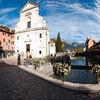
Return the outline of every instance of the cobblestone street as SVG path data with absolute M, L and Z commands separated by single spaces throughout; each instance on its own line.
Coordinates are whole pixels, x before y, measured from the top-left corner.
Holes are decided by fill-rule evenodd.
M 91 97 L 83 95 L 84 94 L 79 94 L 75 91 L 73 91 L 60 87 L 42 79 L 39 77 L 35 75 L 30 74 L 22 70 L 14 65 L 9 65 L 4 63 L 0 63 L 0 100 L 75 100 L 73 99 L 80 100 L 99 100 L 100 98 L 100 96 L 91 96 Z

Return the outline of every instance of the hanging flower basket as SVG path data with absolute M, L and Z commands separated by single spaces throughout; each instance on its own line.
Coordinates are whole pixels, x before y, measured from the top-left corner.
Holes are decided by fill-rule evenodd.
M 70 74 L 71 66 L 68 66 L 70 65 L 63 63 L 65 64 L 59 63 L 53 63 L 53 69 L 54 75 L 64 76 L 68 76 L 69 72 Z

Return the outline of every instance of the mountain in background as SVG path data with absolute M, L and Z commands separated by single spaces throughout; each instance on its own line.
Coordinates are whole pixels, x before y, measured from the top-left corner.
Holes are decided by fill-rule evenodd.
M 62 41 L 64 44 L 64 51 L 66 51 L 68 49 L 72 50 L 78 48 L 78 49 L 82 49 L 86 46 L 85 45 L 84 43 L 80 43 L 72 42 L 66 40 L 62 40 Z

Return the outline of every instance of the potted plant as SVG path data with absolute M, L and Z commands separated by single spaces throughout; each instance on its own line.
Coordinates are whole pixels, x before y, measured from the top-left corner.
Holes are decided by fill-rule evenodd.
M 93 74 L 95 75 L 97 83 L 100 83 L 100 65 L 98 64 L 99 65 L 95 65 L 92 70 L 93 70 Z
M 67 77 L 70 72 L 71 68 L 72 67 L 65 63 L 64 64 L 60 63 L 53 63 L 53 69 L 54 75 L 58 76 L 62 78 L 62 81 L 64 81 L 66 77 Z

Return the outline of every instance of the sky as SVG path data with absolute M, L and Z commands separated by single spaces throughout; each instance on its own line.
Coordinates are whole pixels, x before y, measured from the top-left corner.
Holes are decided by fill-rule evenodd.
M 90 37 L 97 42 L 100 40 L 100 0 L 30 0 L 31 2 L 38 3 L 39 5 L 39 14 L 45 18 L 47 27 L 49 30 L 50 34 L 50 38 L 57 38 L 57 34 L 60 33 L 61 39 L 73 42 L 84 43 L 86 42 L 86 38 L 89 37 Z M 4 22 L 4 25 L 8 27 L 12 26 L 12 27 L 14 30 L 19 19 L 19 13 L 20 11 L 24 6 L 27 2 L 29 0 L 0 0 L 0 24 L 1 26 Z

